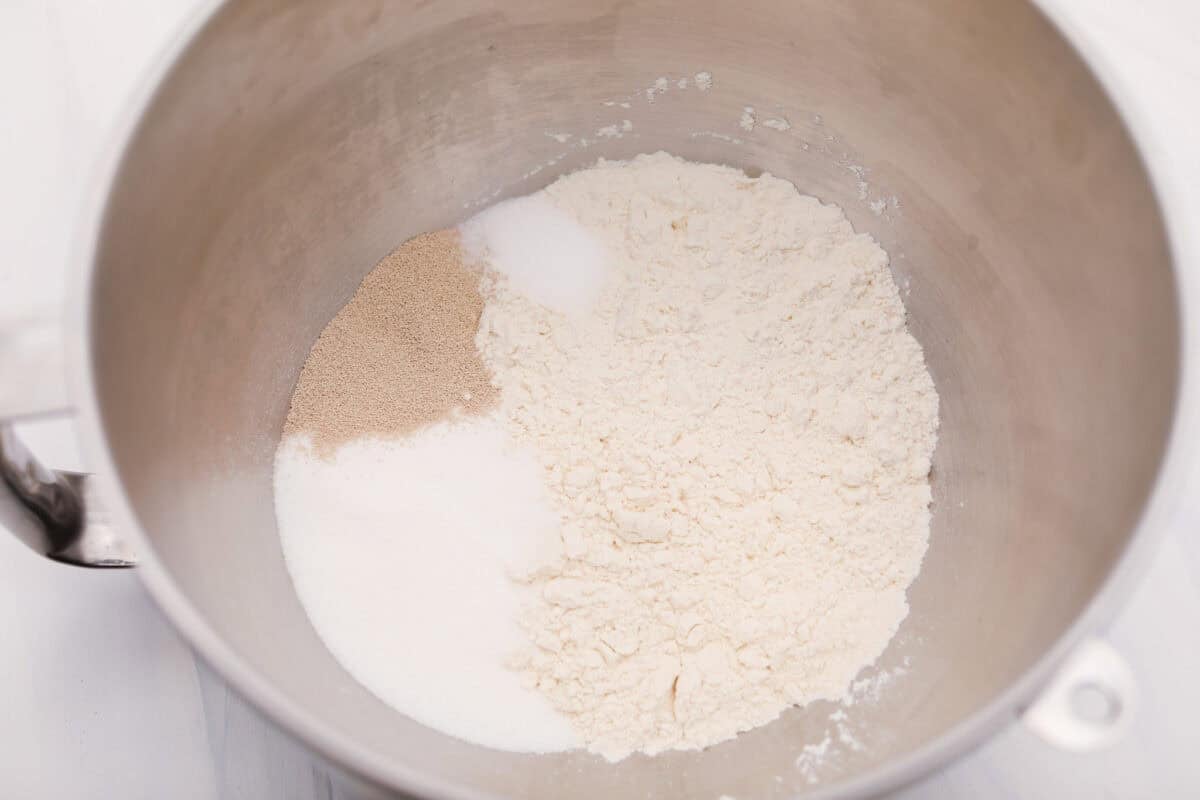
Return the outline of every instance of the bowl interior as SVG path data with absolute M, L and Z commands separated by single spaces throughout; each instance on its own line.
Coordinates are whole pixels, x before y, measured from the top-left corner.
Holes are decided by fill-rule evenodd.
M 549 798 L 784 796 L 869 775 L 918 751 L 985 706 L 1033 665 L 1078 615 L 1122 555 L 1161 460 L 1178 378 L 1175 289 L 1161 221 L 1146 175 L 1118 117 L 1080 60 L 1040 15 L 1025 3 L 961 0 L 831 4 L 818 0 L 715 2 L 636 0 L 289 3 L 228 3 L 201 31 L 161 87 L 132 142 L 113 189 L 96 259 L 90 326 L 99 410 L 124 497 L 173 587 L 165 605 L 188 604 L 235 653 L 214 666 L 257 673 L 307 716 L 302 738 L 338 751 L 378 780 L 453 793 Z M 495 199 L 533 191 L 580 165 L 662 149 L 683 157 L 773 173 L 839 206 L 886 249 L 942 400 L 931 547 L 909 595 L 912 611 L 887 653 L 863 677 L 885 687 L 863 692 L 838 721 L 830 704 L 815 704 L 714 748 L 609 764 L 585 753 L 537 756 L 493 752 L 442 736 L 387 708 L 349 677 L 321 645 L 298 604 L 282 561 L 272 506 L 271 461 L 293 384 L 312 341 L 377 260 L 411 234 L 453 224 Z M 740 127 L 747 105 L 791 127 Z M 803 753 L 829 735 L 833 744 L 823 760 Z M 619 137 L 603 133 L 626 119 L 633 128 Z

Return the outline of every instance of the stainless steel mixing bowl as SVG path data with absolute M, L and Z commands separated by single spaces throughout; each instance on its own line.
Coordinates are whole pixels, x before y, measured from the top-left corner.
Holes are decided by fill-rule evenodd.
M 665 0 L 258 1 L 220 3 L 170 49 L 141 100 L 84 225 L 74 334 L 74 403 L 118 529 L 141 550 L 141 574 L 168 616 L 221 675 L 293 736 L 364 783 L 429 797 L 778 797 L 803 793 L 870 794 L 912 779 L 960 752 L 1019 710 L 1078 635 L 1093 626 L 1127 584 L 1134 560 L 1169 512 L 1193 458 L 1194 409 L 1183 405 L 1183 316 L 1196 302 L 1175 271 L 1155 194 L 1121 118 L 1077 54 L 1031 5 L 991 0 L 669 2 Z M 582 753 L 542 756 L 497 753 L 444 737 L 389 709 L 352 680 L 319 642 L 295 597 L 281 557 L 272 504 L 271 461 L 291 389 L 311 342 L 377 260 L 410 234 L 454 224 L 484 202 L 537 189 L 561 173 L 595 161 L 657 150 L 784 176 L 805 191 L 840 205 L 887 249 L 942 400 L 932 540 L 906 621 L 878 668 L 898 674 L 879 698 L 850 706 L 846 723 L 861 743 L 818 765 L 815 786 L 796 762 L 803 746 L 823 738 L 832 706 L 817 703 L 711 749 L 609 763 Z M 748 106 L 761 124 L 748 132 L 738 123 Z

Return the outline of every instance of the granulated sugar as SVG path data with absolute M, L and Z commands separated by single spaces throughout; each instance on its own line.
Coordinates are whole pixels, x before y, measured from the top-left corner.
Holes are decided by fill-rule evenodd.
M 275 498 L 282 547 L 299 598 L 319 636 L 340 663 L 376 696 L 421 723 L 463 739 L 499 749 L 538 752 L 571 748 L 579 742 L 567 723 L 538 692 L 521 686 L 520 676 L 503 665 L 525 640 L 517 622 L 522 595 L 508 574 L 537 561 L 539 549 L 558 542 L 558 521 L 546 502 L 540 467 L 528 453 L 513 448 L 501 428 L 483 419 L 432 426 L 402 441 L 364 438 L 343 445 L 329 458 L 315 457 L 305 436 L 285 439 L 276 457 Z
M 301 434 L 310 436 L 318 453 L 327 456 L 339 445 L 363 436 L 400 436 L 454 414 L 477 414 L 491 406 L 496 394 L 473 343 L 483 303 L 478 291 L 478 276 L 464 268 L 457 232 L 444 230 L 415 237 L 402 245 L 372 270 L 355 294 L 328 325 L 314 345 L 299 378 L 286 421 L 285 437 Z
M 505 277 L 511 287 L 540 305 L 559 312 L 578 313 L 587 308 L 597 295 L 605 279 L 606 255 L 594 236 L 571 216 L 547 200 L 543 192 L 502 202 L 484 210 L 461 226 L 464 249 L 469 259 L 485 262 L 494 273 Z

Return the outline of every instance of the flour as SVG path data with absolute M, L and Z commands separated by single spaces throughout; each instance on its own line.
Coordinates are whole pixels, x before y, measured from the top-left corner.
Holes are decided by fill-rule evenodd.
M 645 96 L 648 102 L 653 103 L 655 99 L 656 95 L 664 94 L 670 87 L 670 83 L 667 77 L 658 77 L 652 86 L 648 87 L 645 91 Z
M 813 785 L 819 782 L 820 770 L 828 756 L 833 740 L 827 732 L 819 742 L 804 745 L 794 762 L 794 767 L 801 775 L 809 785 Z
M 756 112 L 753 107 L 747 106 L 743 108 L 742 113 L 739 119 L 739 126 L 746 132 L 753 132 L 757 119 Z
M 623 138 L 625 135 L 633 130 L 633 125 L 630 119 L 625 119 L 619 124 L 616 123 L 599 128 L 595 131 L 595 135 L 600 138 Z
M 936 437 L 937 398 L 918 344 L 904 328 L 905 314 L 884 253 L 870 237 L 855 233 L 841 212 L 766 174 L 754 180 L 731 168 L 688 163 L 660 153 L 567 175 L 544 191 L 544 198 L 600 239 L 610 258 L 587 314 L 565 315 L 522 289 L 511 270 L 488 271 L 482 290 L 486 302 L 476 342 L 501 396 L 495 414 L 513 439 L 536 453 L 560 526 L 560 551 L 522 576 L 535 595 L 520 616 L 528 642 L 511 663 L 570 723 L 588 747 L 609 757 L 709 745 L 771 720 L 791 705 L 842 697 L 858 671 L 878 658 L 907 612 L 905 591 L 917 573 L 929 538 L 930 460 Z

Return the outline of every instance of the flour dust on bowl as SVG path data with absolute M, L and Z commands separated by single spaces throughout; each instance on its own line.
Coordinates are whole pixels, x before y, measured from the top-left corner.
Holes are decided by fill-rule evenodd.
M 349 0 L 318 4 L 224 2 L 179 50 L 141 114 L 104 204 L 87 291 L 81 416 L 93 456 L 109 474 L 115 521 L 141 539 L 146 583 L 172 619 L 223 676 L 312 751 L 379 790 L 442 797 L 758 797 L 877 793 L 948 761 L 1027 701 L 1111 588 L 1167 507 L 1160 483 L 1180 384 L 1180 294 L 1153 192 L 1122 122 L 1079 58 L 1035 10 L 1019 2 L 779 3 L 527 3 L 383 4 Z M 333 493 L 367 539 L 377 528 L 388 464 L 419 476 L 390 493 L 413 512 L 385 524 L 519 531 L 510 549 L 479 535 L 457 557 L 426 536 L 422 557 L 398 568 L 407 589 L 466 586 L 457 596 L 414 592 L 392 619 L 415 638 L 405 675 L 368 675 L 350 653 L 371 635 L 347 624 L 386 621 L 390 591 L 372 597 L 365 580 L 386 577 L 386 539 L 306 559 L 293 545 L 319 528 L 320 492 Z M 386 330 L 408 325 L 406 368 L 338 373 L 339 339 L 312 354 L 351 390 L 404 407 L 383 422 L 369 403 L 351 424 L 318 425 L 292 394 L 323 410 L 331 397 L 301 375 L 314 343 L 337 317 Z M 521 753 L 496 748 L 513 731 L 481 726 L 470 691 L 524 704 Z M 463 660 L 513 653 L 506 666 L 458 688 L 424 656 L 443 646 Z M 833 535 L 835 552 L 794 559 L 770 537 L 786 517 Z M 695 575 L 740 576 L 690 608 L 678 560 L 656 565 L 652 553 L 674 546 L 696 557 Z M 331 557 L 365 578 L 342 603 L 313 603 Z M 508 622 L 471 639 L 447 637 L 440 618 L 508 610 Z M 606 586 L 615 560 L 649 583 L 602 603 L 579 587 Z M 655 646 L 680 640 L 680 625 L 699 639 L 697 671 Z M 853 506 L 877 534 L 850 543 L 831 521 Z M 640 167 L 669 165 L 679 191 L 638 184 Z M 615 681 L 593 697 L 557 690 L 582 676 Z M 639 457 L 600 471 L 612 454 L 589 448 L 604 428 L 615 449 Z M 545 240 L 536 258 L 519 259 L 531 217 Z M 708 536 L 673 521 L 692 497 Z M 745 366 L 787 349 L 800 369 Z M 554 626 L 564 604 L 584 610 L 588 626 Z M 720 173 L 730 185 L 689 193 L 681 183 Z M 601 628 L 613 634 L 586 660 L 578 644 Z M 296 503 L 275 503 L 276 466 Z M 768 617 L 792 624 L 791 632 L 750 630 Z M 757 597 L 780 603 L 763 617 L 747 612 Z M 580 270 L 540 280 L 568 256 Z M 672 426 L 652 418 L 653 409 L 683 410 Z M 389 316 L 419 300 L 430 314 Z M 625 658 L 656 662 L 623 675 Z M 649 590 L 668 589 L 669 614 Z M 450 486 L 479 488 L 466 503 Z M 394 390 L 419 384 L 417 400 Z

